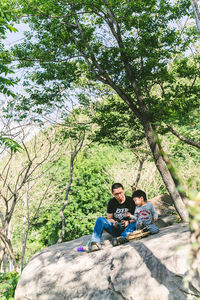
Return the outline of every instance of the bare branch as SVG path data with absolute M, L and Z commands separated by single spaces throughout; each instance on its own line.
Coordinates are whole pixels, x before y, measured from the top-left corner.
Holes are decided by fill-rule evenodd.
M 173 134 L 178 138 L 185 143 L 189 145 L 191 145 L 199 149 L 200 149 L 200 143 L 194 141 L 183 136 L 176 130 L 174 126 L 168 128 L 170 129 L 170 130 L 172 134 Z
M 141 176 L 141 174 L 142 168 L 144 163 L 151 151 L 149 150 L 143 158 L 141 159 L 139 155 L 136 156 L 139 158 L 139 166 L 135 182 L 133 184 L 131 187 L 132 189 L 132 191 L 133 193 L 136 189 Z
M 85 131 L 84 131 L 82 136 L 80 140 L 77 143 L 74 148 L 74 150 L 71 154 L 70 165 L 70 177 L 66 190 L 64 203 L 61 209 L 60 210 L 60 217 L 62 221 L 62 227 L 59 239 L 58 239 L 57 243 L 61 243 L 63 239 L 65 232 L 65 227 L 66 223 L 65 220 L 64 211 L 68 201 L 68 198 L 71 187 L 73 180 L 73 176 L 75 160 L 77 156 L 83 145 L 83 144 L 85 137 Z
M 6 248 L 13 262 L 15 270 L 19 270 L 18 269 L 17 263 L 15 258 L 14 253 L 12 246 L 11 241 L 6 237 L 1 228 L 0 229 L 0 237 Z

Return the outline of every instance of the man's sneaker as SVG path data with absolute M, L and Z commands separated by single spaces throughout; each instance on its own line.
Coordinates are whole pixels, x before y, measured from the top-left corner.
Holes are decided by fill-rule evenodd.
M 123 236 L 118 236 L 120 237 L 113 238 L 113 247 L 123 244 L 128 242 L 128 240 L 127 239 L 122 237 Z
M 94 242 L 90 242 L 88 246 L 88 252 L 92 252 L 97 251 L 102 249 L 100 248 L 102 248 L 100 243 Z

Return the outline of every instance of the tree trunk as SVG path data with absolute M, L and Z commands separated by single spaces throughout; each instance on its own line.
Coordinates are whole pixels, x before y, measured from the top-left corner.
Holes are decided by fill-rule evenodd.
M 197 30 L 200 35 L 200 15 L 199 8 L 198 4 L 196 0 L 190 0 L 191 2 L 192 8 L 193 10 L 196 23 Z
M 170 168 L 168 168 L 166 161 L 163 156 L 159 141 L 158 135 L 156 133 L 153 129 L 150 121 L 147 108 L 145 104 L 145 101 L 133 76 L 132 76 L 131 80 L 132 84 L 137 100 L 138 105 L 140 109 L 140 114 L 139 118 L 142 126 L 143 126 L 146 137 L 152 153 L 153 155 L 154 161 L 159 172 L 162 178 L 167 190 L 171 197 L 174 203 L 176 209 L 180 217 L 183 222 L 188 222 L 189 220 L 188 213 L 181 197 L 177 189 L 177 187 L 174 181 L 174 174 L 170 174 Z M 131 109 L 134 113 L 134 108 L 132 108 L 132 103 L 129 103 Z
M 4 258 L 6 251 L 6 249 L 2 241 L 2 244 L 0 246 L 0 271 L 4 270 L 3 269 L 3 264 Z
M 66 228 L 65 230 L 66 223 L 64 213 L 64 211 L 66 207 L 67 206 L 69 193 L 72 185 L 74 172 L 74 167 L 75 161 L 80 150 L 82 149 L 85 138 L 85 129 L 82 136 L 77 142 L 72 153 L 71 152 L 70 165 L 70 179 L 67 186 L 66 190 L 64 203 L 61 209 L 60 210 L 59 214 L 62 222 L 62 226 L 60 236 L 57 242 L 57 243 L 61 243 L 63 240 L 65 234 Z
M 17 263 L 15 258 L 14 253 L 11 242 L 1 230 L 0 231 L 0 237 L 5 246 L 5 247 L 7 251 L 10 256 L 10 257 L 13 262 L 14 268 L 16 271 L 20 271 L 18 269 Z
M 139 160 L 139 166 L 135 182 L 133 184 L 131 187 L 132 189 L 132 193 L 135 192 L 135 191 L 137 188 L 138 183 L 140 179 L 143 165 L 145 161 L 150 153 L 150 151 L 148 151 L 145 156 L 141 159 L 139 155 L 138 155 L 134 152 L 138 158 Z
M 190 226 L 191 234 L 190 238 L 191 242 L 190 257 L 190 267 L 189 278 L 192 282 L 196 289 L 200 290 L 200 238 L 200 226 L 199 222 L 200 208 L 200 193 L 195 197 L 191 197 L 188 208 L 190 215 Z
M 176 209 L 180 216 L 182 221 L 184 222 L 188 222 L 188 216 L 186 208 L 180 195 L 177 190 L 176 185 L 170 172 L 162 155 L 162 152 L 159 146 L 159 143 L 156 141 L 158 138 L 156 134 L 153 130 L 151 124 L 146 119 L 143 123 L 144 130 L 151 150 L 153 155 L 156 166 L 165 184 L 166 188 L 170 195 L 173 200 Z

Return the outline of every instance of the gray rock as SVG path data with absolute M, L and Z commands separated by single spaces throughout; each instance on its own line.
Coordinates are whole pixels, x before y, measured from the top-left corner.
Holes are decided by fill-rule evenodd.
M 74 248 L 81 245 L 85 245 L 91 236 L 85 236 L 76 240 L 52 246 L 43 250 L 35 255 L 26 266 L 17 285 L 15 296 L 15 300 L 72 300 L 101 300 L 171 300 L 200 299 L 200 292 L 195 289 L 191 284 L 188 286 L 184 284 L 189 268 L 188 264 L 189 244 L 189 230 L 187 225 L 179 224 L 168 227 L 162 228 L 158 234 L 146 237 L 138 241 L 133 241 L 114 248 L 109 241 L 110 237 L 108 234 L 103 234 L 104 244 L 102 250 L 93 253 L 77 252 Z
M 164 195 L 160 195 L 148 200 L 150 202 L 153 204 L 158 214 L 158 220 L 156 223 L 156 225 L 160 228 L 166 227 L 172 225 L 181 221 L 180 218 L 177 213 L 172 200 L 169 195 L 165 194 Z

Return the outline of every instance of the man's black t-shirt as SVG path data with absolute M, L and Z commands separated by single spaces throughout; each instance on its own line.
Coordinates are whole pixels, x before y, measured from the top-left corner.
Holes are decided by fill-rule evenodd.
M 117 200 L 115 198 L 111 198 L 108 204 L 107 209 L 107 213 L 110 214 L 112 213 L 113 215 L 113 219 L 119 222 L 122 220 L 126 220 L 127 218 L 125 214 L 127 212 L 131 212 L 129 213 L 134 214 L 135 208 L 135 204 L 132 198 L 128 196 L 125 196 L 125 201 L 123 204 L 119 204 Z

